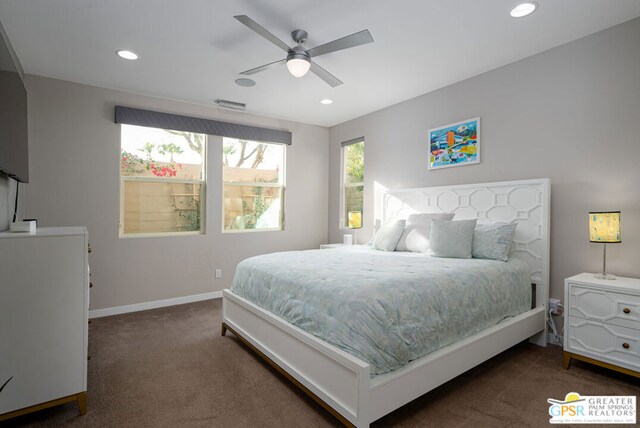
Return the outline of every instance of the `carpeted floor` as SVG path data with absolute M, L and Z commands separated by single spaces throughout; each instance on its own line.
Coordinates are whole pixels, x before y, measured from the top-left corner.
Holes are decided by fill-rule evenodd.
M 98 319 L 92 322 L 90 329 L 90 355 L 88 385 L 88 415 L 80 417 L 75 404 L 69 404 L 4 422 L 0 426 L 141 427 L 321 427 L 340 426 L 337 420 L 252 353 L 231 334 L 220 337 L 220 299 Z M 574 391 L 584 395 L 640 395 L 640 383 L 637 379 L 575 361 L 568 372 L 561 368 L 561 348 L 554 346 L 543 348 L 523 342 L 374 423 L 372 427 L 499 427 L 548 426 L 548 397 L 563 399 L 566 393 Z

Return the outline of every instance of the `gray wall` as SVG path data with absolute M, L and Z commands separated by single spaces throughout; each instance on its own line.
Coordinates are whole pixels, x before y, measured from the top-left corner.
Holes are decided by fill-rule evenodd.
M 87 225 L 93 250 L 90 260 L 94 286 L 91 296 L 91 308 L 96 309 L 216 291 L 229 286 L 236 264 L 244 258 L 258 254 L 284 250 L 316 248 L 327 239 L 328 161 L 328 129 L 314 126 L 226 111 L 33 76 L 27 76 L 29 100 L 31 183 L 26 187 L 25 216 L 37 218 L 40 226 Z M 293 135 L 293 144 L 287 148 L 286 230 L 279 232 L 221 234 L 221 182 L 222 166 L 221 139 L 214 139 L 208 150 L 208 175 L 206 223 L 206 235 L 195 236 L 150 238 L 119 238 L 119 160 L 120 126 L 113 123 L 115 104 L 290 130 Z M 222 268 L 222 279 L 214 279 L 214 268 Z
M 602 245 L 588 243 L 588 210 L 622 210 L 622 244 L 608 245 L 608 264 L 610 272 L 640 278 L 640 122 L 640 18 L 467 80 L 350 121 L 331 128 L 329 228 L 330 242 L 341 242 L 344 231 L 339 230 L 340 172 L 340 142 L 361 136 L 365 136 L 365 228 L 358 237 L 362 243 L 372 235 L 374 181 L 391 189 L 548 177 L 551 181 L 551 297 L 563 298 L 563 278 L 585 271 L 599 271 L 602 261 Z M 427 171 L 428 152 L 427 135 L 428 129 L 481 115 L 481 164 Z

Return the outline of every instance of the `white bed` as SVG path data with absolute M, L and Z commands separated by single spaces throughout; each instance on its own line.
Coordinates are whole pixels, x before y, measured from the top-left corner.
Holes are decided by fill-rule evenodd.
M 456 219 L 478 218 L 479 222 L 488 221 L 514 221 L 518 223 L 512 257 L 525 261 L 533 271 L 532 280 L 536 285 L 535 308 L 429 354 L 412 362 L 397 370 L 370 378 L 370 368 L 367 363 L 308 333 L 228 290 L 223 291 L 222 333 L 229 329 L 255 351 L 347 425 L 365 427 L 390 412 L 521 341 L 529 338 L 538 345 L 546 346 L 546 304 L 548 300 L 549 254 L 549 183 L 547 179 L 531 180 L 388 191 L 384 194 L 381 220 L 393 217 L 405 217 L 415 212 L 456 212 Z

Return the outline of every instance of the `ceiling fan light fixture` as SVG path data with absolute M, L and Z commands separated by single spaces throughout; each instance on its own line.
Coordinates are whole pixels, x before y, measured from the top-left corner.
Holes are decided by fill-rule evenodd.
M 297 78 L 300 78 L 307 74 L 309 70 L 311 65 L 309 60 L 305 58 L 291 58 L 293 59 L 288 59 L 286 64 L 287 68 L 291 75 Z

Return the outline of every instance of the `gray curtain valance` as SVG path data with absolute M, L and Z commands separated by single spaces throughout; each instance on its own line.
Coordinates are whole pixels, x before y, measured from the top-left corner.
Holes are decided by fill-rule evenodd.
M 352 139 L 341 143 L 341 147 L 349 146 L 350 145 L 359 143 L 364 141 L 364 137 L 360 137 L 358 138 Z
M 115 122 L 117 123 L 150 127 L 200 133 L 247 140 L 270 142 L 291 145 L 292 141 L 292 132 L 231 123 L 220 121 L 152 111 L 120 106 L 115 106 Z

